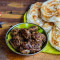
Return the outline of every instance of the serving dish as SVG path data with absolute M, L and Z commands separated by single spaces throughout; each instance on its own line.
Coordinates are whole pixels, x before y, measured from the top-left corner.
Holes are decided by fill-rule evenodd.
M 7 46 L 14 52 L 21 55 L 28 55 L 26 56 L 31 55 L 32 55 L 36 54 L 40 52 L 44 49 L 47 44 L 48 39 L 47 41 L 46 39 L 46 43 L 44 44 L 41 50 L 41 51 L 31 54 L 21 54 L 21 53 L 16 51 L 9 42 L 12 37 L 11 34 L 11 30 L 15 29 L 16 28 L 22 29 L 23 28 L 27 28 L 27 29 L 33 26 L 37 26 L 39 30 L 37 31 L 46 35 L 46 38 L 47 40 L 47 35 L 44 29 L 41 27 L 35 24 L 29 23 L 21 23 L 16 25 L 15 25 L 9 29 L 7 33 L 5 38 Z

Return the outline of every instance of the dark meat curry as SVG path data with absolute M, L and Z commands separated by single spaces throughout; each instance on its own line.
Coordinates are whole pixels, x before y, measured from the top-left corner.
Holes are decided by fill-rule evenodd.
M 16 28 L 11 31 L 12 32 L 11 36 L 12 34 L 12 39 L 9 41 L 10 43 L 13 47 L 14 48 L 18 51 L 20 51 L 20 53 L 25 54 L 29 54 L 37 52 L 41 50 L 43 45 L 46 41 L 46 36 L 45 35 L 40 33 L 36 30 L 38 30 L 38 27 L 34 26 L 32 26 L 32 27 L 28 29 L 24 28 L 22 29 Z

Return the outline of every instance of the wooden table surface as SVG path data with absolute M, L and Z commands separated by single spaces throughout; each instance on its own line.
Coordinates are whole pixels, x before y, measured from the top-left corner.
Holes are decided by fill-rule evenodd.
M 18 55 L 11 51 L 7 46 L 5 41 L 5 37 L 6 33 L 10 27 L 18 23 L 24 22 L 23 21 L 23 17 L 24 13 L 28 10 L 30 5 L 33 3 L 34 3 L 38 1 L 42 2 L 46 0 L 0 0 L 0 13 L 2 13 L 2 15 L 0 17 L 0 22 L 4 22 L 6 23 L 2 25 L 2 28 L 0 28 L 0 60 L 60 60 L 60 55 L 55 55 L 44 53 L 39 53 L 35 55 L 31 56 L 24 56 Z

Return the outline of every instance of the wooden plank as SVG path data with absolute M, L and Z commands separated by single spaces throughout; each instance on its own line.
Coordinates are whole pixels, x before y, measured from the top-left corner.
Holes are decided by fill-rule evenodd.
M 18 19 L 20 18 L 24 15 L 19 15 L 13 14 L 2 14 L 0 17 L 1 18 L 10 18 L 15 19 L 13 18 Z
M 0 18 L 0 22 L 11 23 L 16 23 L 17 22 L 22 23 L 23 22 L 23 18 L 17 19 L 5 18 L 7 19 L 3 18 Z
M 43 2 L 47 0 L 17 0 L 19 1 L 15 0 L 0 0 L 2 3 L 2 1 L 5 2 L 19 2 L 17 3 L 21 2 L 22 4 L 22 2 L 24 3 L 27 2 L 25 3 L 30 2 L 32 3 L 37 2 Z
M 14 25 L 18 24 L 18 22 L 14 22 L 16 23 L 6 23 L 2 25 L 2 29 L 1 27 L 0 30 L 2 30 L 12 27 Z
M 26 11 L 27 10 L 28 6 L 32 5 L 31 4 L 36 2 L 37 1 L 45 1 L 43 0 L 27 0 L 29 1 L 25 0 L 20 0 L 16 1 L 18 0 L 13 0 L 15 2 L 13 2 L 10 0 L 11 1 L 6 0 L 8 1 L 1 0 L 3 1 L 0 0 L 1 1 L 0 4 L 0 11 L 6 11 L 4 12 L 9 11 L 20 11 L 21 14 L 24 14 Z M 21 13 L 21 11 L 25 11 L 25 12 Z

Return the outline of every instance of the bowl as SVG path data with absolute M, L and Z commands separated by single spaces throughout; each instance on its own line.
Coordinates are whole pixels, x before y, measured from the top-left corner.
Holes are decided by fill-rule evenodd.
M 27 55 L 27 56 L 36 54 L 40 52 L 44 49 L 47 44 L 48 39 L 47 41 L 47 35 L 44 29 L 41 27 L 35 24 L 31 23 L 20 23 L 16 25 L 15 25 L 9 29 L 6 35 L 5 40 L 7 45 L 10 49 L 11 50 L 16 53 L 22 55 Z M 28 28 L 27 29 L 33 26 L 37 26 L 38 28 L 38 32 L 42 33 L 46 35 L 46 41 L 43 46 L 41 50 L 41 51 L 36 52 L 32 54 L 23 54 L 15 50 L 9 42 L 12 37 L 11 34 L 11 30 L 15 29 L 16 27 L 20 29 L 24 28 Z

